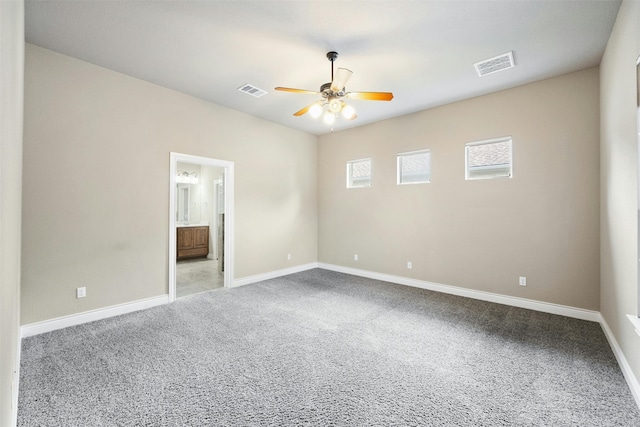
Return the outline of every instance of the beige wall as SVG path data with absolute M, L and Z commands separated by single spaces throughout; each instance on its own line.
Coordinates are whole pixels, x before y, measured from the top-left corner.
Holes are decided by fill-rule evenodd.
M 512 296 L 594 310 L 599 310 L 599 174 L 598 153 L 599 119 L 598 68 L 586 70 L 351 130 L 323 136 L 319 140 L 319 261 L 332 264 Z M 510 179 L 464 181 L 464 147 L 466 142 L 502 137 L 513 136 L 514 176 Z M 432 175 L 431 184 L 396 186 L 396 153 L 431 148 Z M 345 161 L 371 157 L 373 162 L 373 187 L 361 189 L 345 189 Z M 518 276 L 527 276 L 527 287 L 518 286 Z M 413 269 L 407 270 L 407 261 L 413 262 Z M 353 254 L 359 254 L 359 261 L 353 261 Z
M 20 270 L 20 246 L 22 154 L 24 50 L 24 1 L 5 2 L 0 1 L 0 427 L 15 425 L 19 362 Z
M 638 290 L 637 193 L 637 172 L 636 84 L 636 60 L 640 54 L 640 1 L 623 1 L 601 65 L 601 293 L 601 314 L 614 334 L 637 379 L 640 379 L 640 341 L 626 315 L 630 314 L 637 315 Z
M 190 154 L 235 162 L 235 279 L 317 261 L 317 198 L 316 137 L 228 109 L 31 45 L 27 44 L 25 72 L 25 112 L 22 280 L 21 322 L 26 324 L 168 293 L 169 152 Z M 87 286 L 87 298 L 75 299 L 75 287 Z M 292 253 L 293 259 L 287 262 L 287 253 Z

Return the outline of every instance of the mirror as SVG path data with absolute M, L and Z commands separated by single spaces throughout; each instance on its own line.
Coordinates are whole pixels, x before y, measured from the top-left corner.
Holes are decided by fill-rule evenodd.
M 182 225 L 197 224 L 201 222 L 202 197 L 201 196 L 203 183 L 201 165 L 178 162 L 177 165 L 176 190 L 176 199 L 175 212 L 177 225 Z
M 221 178 L 224 174 L 224 168 L 182 162 L 177 162 L 175 213 L 176 225 L 180 226 L 200 224 L 213 227 L 217 226 L 219 219 L 218 215 L 224 213 L 224 183 Z
M 190 217 L 189 213 L 190 199 L 190 184 L 177 184 L 177 201 L 176 222 L 181 223 L 188 224 Z

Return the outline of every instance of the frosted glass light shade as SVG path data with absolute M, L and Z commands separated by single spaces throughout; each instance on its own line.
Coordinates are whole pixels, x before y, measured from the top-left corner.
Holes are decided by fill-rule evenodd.
M 343 117 L 348 120 L 352 119 L 355 114 L 355 110 L 352 106 L 348 105 L 346 105 L 342 108 L 341 112 Z
M 176 176 L 176 183 L 194 184 L 198 184 L 198 175 L 195 171 L 190 173 L 188 172 L 178 171 L 177 175 Z
M 329 103 L 329 110 L 333 113 L 337 113 L 341 110 L 342 106 L 342 103 L 337 99 L 332 99 Z
M 319 118 L 322 113 L 322 106 L 317 103 L 316 103 L 312 105 L 309 110 L 309 114 L 314 118 Z
M 334 123 L 336 116 L 335 118 L 335 114 L 330 111 L 326 111 L 324 115 L 323 116 L 323 122 L 328 125 L 330 125 Z

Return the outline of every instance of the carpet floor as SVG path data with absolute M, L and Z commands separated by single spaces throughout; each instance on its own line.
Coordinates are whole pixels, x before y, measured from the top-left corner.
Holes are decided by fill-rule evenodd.
M 419 426 L 640 426 L 640 414 L 599 324 L 316 269 L 242 287 L 216 290 L 187 296 L 171 304 L 26 338 L 22 345 L 18 426 Z

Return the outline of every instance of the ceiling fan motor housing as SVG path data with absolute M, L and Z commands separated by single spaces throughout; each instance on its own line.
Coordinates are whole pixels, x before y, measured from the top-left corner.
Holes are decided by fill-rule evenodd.
M 320 88 L 320 93 L 323 97 L 324 98 L 330 98 L 341 97 L 345 96 L 345 88 L 344 88 L 337 92 L 332 91 L 331 88 L 332 83 L 331 82 L 323 84 Z

